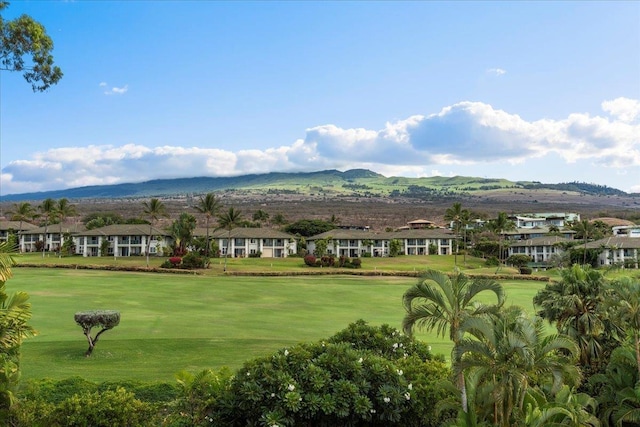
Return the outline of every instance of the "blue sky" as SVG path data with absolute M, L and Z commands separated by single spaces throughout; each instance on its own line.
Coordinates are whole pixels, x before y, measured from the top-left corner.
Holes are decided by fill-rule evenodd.
M 640 2 L 328 2 L 82 1 L 15 1 L 2 13 L 5 20 L 27 13 L 45 25 L 55 44 L 54 58 L 65 74 L 61 82 L 44 93 L 34 93 L 19 73 L 0 73 L 0 195 L 92 185 L 144 181 L 157 178 L 234 175 L 280 171 L 367 168 L 389 176 L 474 176 L 548 182 L 585 181 L 640 193 Z

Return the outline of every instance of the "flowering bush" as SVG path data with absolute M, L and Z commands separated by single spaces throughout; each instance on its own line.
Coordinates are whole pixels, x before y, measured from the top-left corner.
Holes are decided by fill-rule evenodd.
M 182 263 L 182 258 L 178 256 L 173 257 L 169 258 L 169 262 L 171 263 L 173 267 L 177 267 L 178 265 Z
M 413 345 L 412 339 L 387 326 L 380 328 L 367 326 L 364 321 L 360 321 L 335 336 L 314 344 L 300 344 L 277 352 L 270 356 L 255 359 L 245 363 L 232 380 L 226 398 L 220 399 L 211 409 L 222 425 L 233 426 L 260 425 L 299 426 L 303 425 L 396 426 L 440 426 L 443 420 L 437 418 L 434 411 L 435 402 L 450 396 L 437 384 L 451 374 L 444 362 L 428 360 L 431 356 L 425 348 Z M 426 402 L 417 402 L 416 397 L 430 399 Z
M 315 256 L 311 254 L 309 254 L 304 257 L 304 263 L 308 266 L 314 267 L 316 266 L 316 262 L 317 260 Z

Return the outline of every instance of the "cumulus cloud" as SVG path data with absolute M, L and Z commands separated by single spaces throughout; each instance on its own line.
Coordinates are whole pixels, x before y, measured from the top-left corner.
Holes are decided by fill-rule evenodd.
M 501 68 L 491 68 L 486 70 L 486 73 L 491 75 L 500 76 L 506 74 L 506 70 L 505 70 Z
M 588 169 L 607 167 L 613 174 L 630 170 L 628 192 L 639 181 L 640 147 L 639 101 L 626 98 L 602 102 L 603 116 L 575 113 L 562 120 L 543 119 L 535 121 L 526 121 L 516 114 L 497 109 L 486 103 L 465 101 L 443 108 L 438 112 L 427 115 L 417 115 L 385 124 L 382 129 L 344 128 L 327 124 L 306 129 L 304 136 L 288 145 L 275 148 L 233 151 L 221 148 L 185 147 L 174 145 L 148 147 L 136 144 L 57 148 L 35 154 L 29 159 L 11 162 L 2 169 L 0 193 L 5 194 L 91 185 L 146 181 L 151 179 L 202 176 L 228 176 L 276 171 L 305 171 L 327 169 L 369 168 L 387 176 L 399 175 L 403 176 L 464 175 L 470 166 L 486 165 L 489 171 L 493 165 L 517 165 L 552 157 L 568 164 L 580 162 Z M 567 181 L 577 179 L 568 175 Z

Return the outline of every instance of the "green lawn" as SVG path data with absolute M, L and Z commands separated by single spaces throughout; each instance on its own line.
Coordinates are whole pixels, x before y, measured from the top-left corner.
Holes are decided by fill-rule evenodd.
M 94 381 L 131 379 L 172 381 L 175 373 L 183 369 L 195 371 L 205 368 L 240 367 L 245 360 L 300 342 L 325 338 L 346 327 L 349 323 L 361 318 L 375 325 L 386 323 L 399 328 L 404 312 L 401 303 L 402 293 L 416 281 L 411 278 L 338 276 L 254 277 L 229 277 L 209 274 L 192 276 L 65 269 L 14 268 L 14 277 L 7 282 L 8 291 L 25 290 L 31 295 L 33 315 L 31 324 L 39 331 L 39 335 L 26 341 L 23 346 L 22 369 L 24 378 L 64 378 L 75 375 Z M 91 309 L 115 309 L 122 313 L 121 325 L 102 335 L 91 358 L 85 359 L 86 340 L 73 318 L 74 312 Z M 509 303 L 521 305 L 531 311 L 531 298 L 544 284 L 540 282 L 505 282 Z M 418 337 L 432 345 L 433 351 L 448 356 L 450 349 L 448 340 L 421 332 Z

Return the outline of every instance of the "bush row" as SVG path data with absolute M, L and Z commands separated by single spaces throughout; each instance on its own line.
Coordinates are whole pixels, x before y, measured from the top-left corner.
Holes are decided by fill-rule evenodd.
M 337 258 L 333 256 L 326 255 L 318 258 L 314 255 L 309 254 L 304 257 L 304 261 L 305 265 L 312 267 L 325 267 L 348 268 L 361 268 L 362 260 L 359 258 L 352 258 L 341 256 Z

